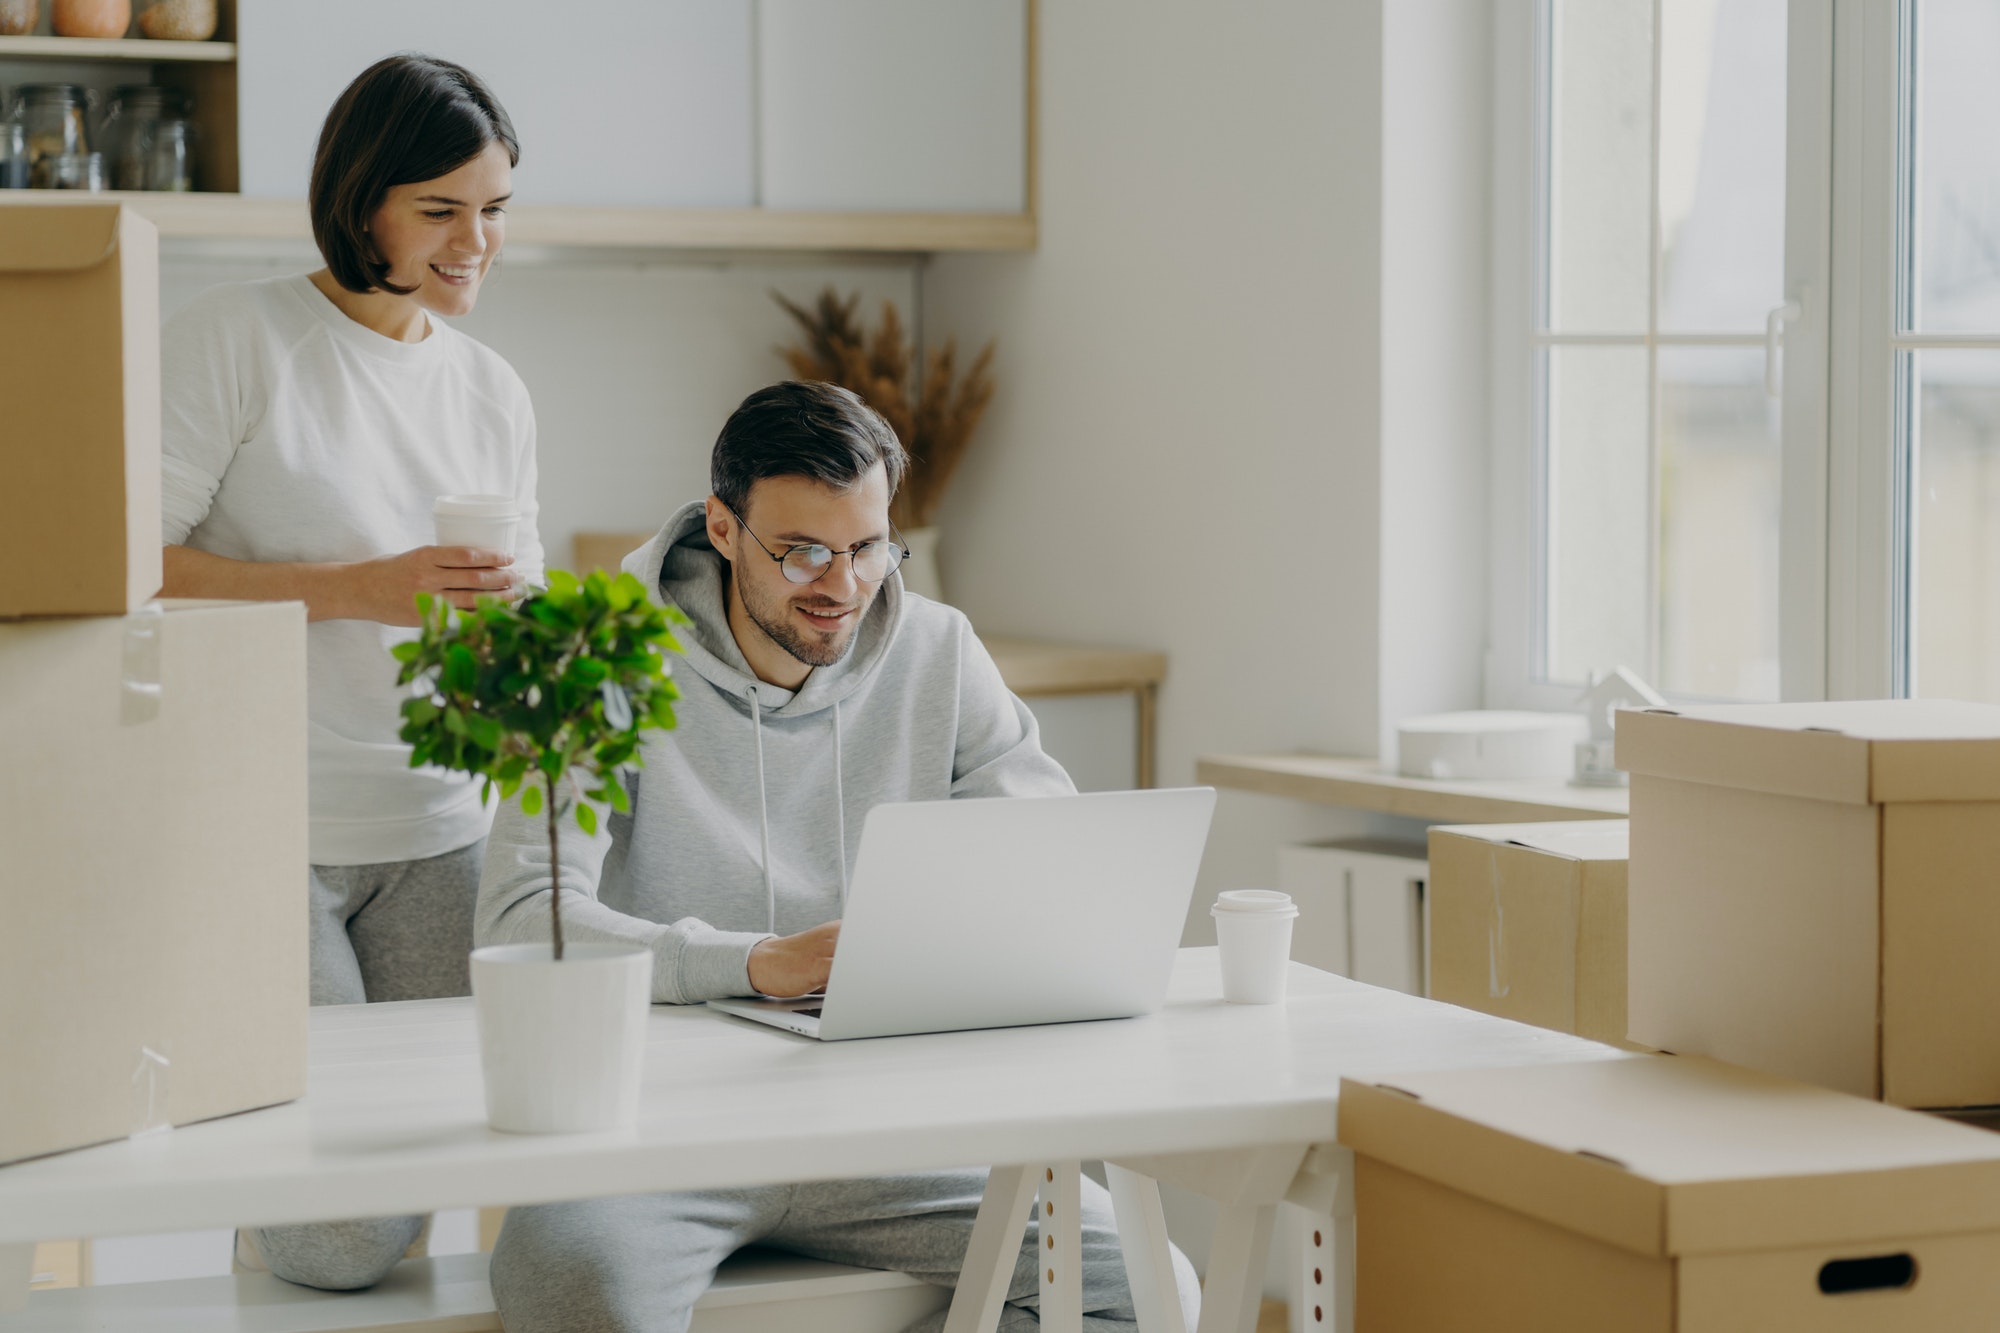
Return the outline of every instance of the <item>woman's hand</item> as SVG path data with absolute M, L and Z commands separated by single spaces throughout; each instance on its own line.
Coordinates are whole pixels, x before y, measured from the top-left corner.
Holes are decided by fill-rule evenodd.
M 396 626 L 414 626 L 420 623 L 414 600 L 420 592 L 444 597 L 453 606 L 464 611 L 473 608 L 479 595 L 498 595 L 517 600 L 524 590 L 510 568 L 513 557 L 495 551 L 455 546 L 424 546 L 398 554 L 342 566 L 341 618 L 365 619 Z

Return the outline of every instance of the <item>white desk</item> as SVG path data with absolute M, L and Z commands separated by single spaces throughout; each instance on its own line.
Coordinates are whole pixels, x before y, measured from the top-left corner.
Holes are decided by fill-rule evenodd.
M 633 1193 L 864 1176 L 1000 1162 L 1041 1165 L 1101 1158 L 1207 1189 L 1244 1213 L 1243 1234 L 1218 1248 L 1217 1263 L 1243 1269 L 1238 1286 L 1261 1277 L 1270 1208 L 1293 1187 L 1311 1148 L 1332 1141 L 1341 1076 L 1621 1057 L 1609 1047 L 1295 967 L 1290 1003 L 1268 1008 L 1223 1005 L 1214 950 L 1186 950 L 1178 961 L 1167 1009 L 1139 1020 L 822 1044 L 693 1008 L 654 1008 L 641 1121 L 633 1131 L 575 1136 L 507 1136 L 485 1127 L 471 1001 L 445 1000 L 313 1010 L 309 1095 L 298 1103 L 0 1168 L 0 1250 L 44 1239 L 297 1222 Z M 1120 1222 L 1143 1203 L 1127 1176 Z M 1231 1326 L 1219 1310 L 1202 1328 Z

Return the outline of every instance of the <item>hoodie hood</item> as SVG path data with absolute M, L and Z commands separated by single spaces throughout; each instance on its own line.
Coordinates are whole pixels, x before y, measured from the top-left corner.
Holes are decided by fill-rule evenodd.
M 681 637 L 685 665 L 748 710 L 753 696 L 765 715 L 780 718 L 800 717 L 827 709 L 854 694 L 876 673 L 895 638 L 905 613 L 901 577 L 886 579 L 861 620 L 847 654 L 833 666 L 814 667 L 801 688 L 792 692 L 757 679 L 736 642 L 727 617 L 728 561 L 714 548 L 707 535 L 705 503 L 696 500 L 676 511 L 653 539 L 626 558 L 622 565 L 662 599 L 687 614 L 694 624 Z

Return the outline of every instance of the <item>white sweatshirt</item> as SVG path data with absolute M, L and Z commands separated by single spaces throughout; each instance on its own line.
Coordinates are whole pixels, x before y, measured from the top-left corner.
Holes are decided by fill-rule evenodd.
M 204 292 L 167 322 L 163 334 L 163 497 L 164 541 L 247 562 L 355 561 L 434 543 L 433 500 L 442 493 L 517 495 L 524 513 L 514 550 L 516 572 L 539 581 L 544 559 L 536 528 L 535 420 L 526 387 L 502 357 L 433 317 L 425 340 L 404 344 L 348 319 L 306 276 L 221 285 Z M 409 748 L 398 740 L 402 697 L 389 648 L 416 632 L 360 620 L 326 620 L 308 626 L 310 860 L 321 865 L 356 865 L 419 859 L 465 847 L 485 836 L 490 817 L 465 775 L 408 767 Z

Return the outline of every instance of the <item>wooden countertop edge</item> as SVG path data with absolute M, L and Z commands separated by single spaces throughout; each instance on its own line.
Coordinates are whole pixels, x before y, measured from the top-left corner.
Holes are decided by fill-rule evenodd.
M 1625 818 L 1625 813 L 1587 806 L 1431 788 L 1391 775 L 1312 773 L 1280 767 L 1287 759 L 1307 762 L 1337 758 L 1332 756 L 1209 756 L 1197 758 L 1196 781 L 1206 785 L 1438 822 L 1493 823 Z

